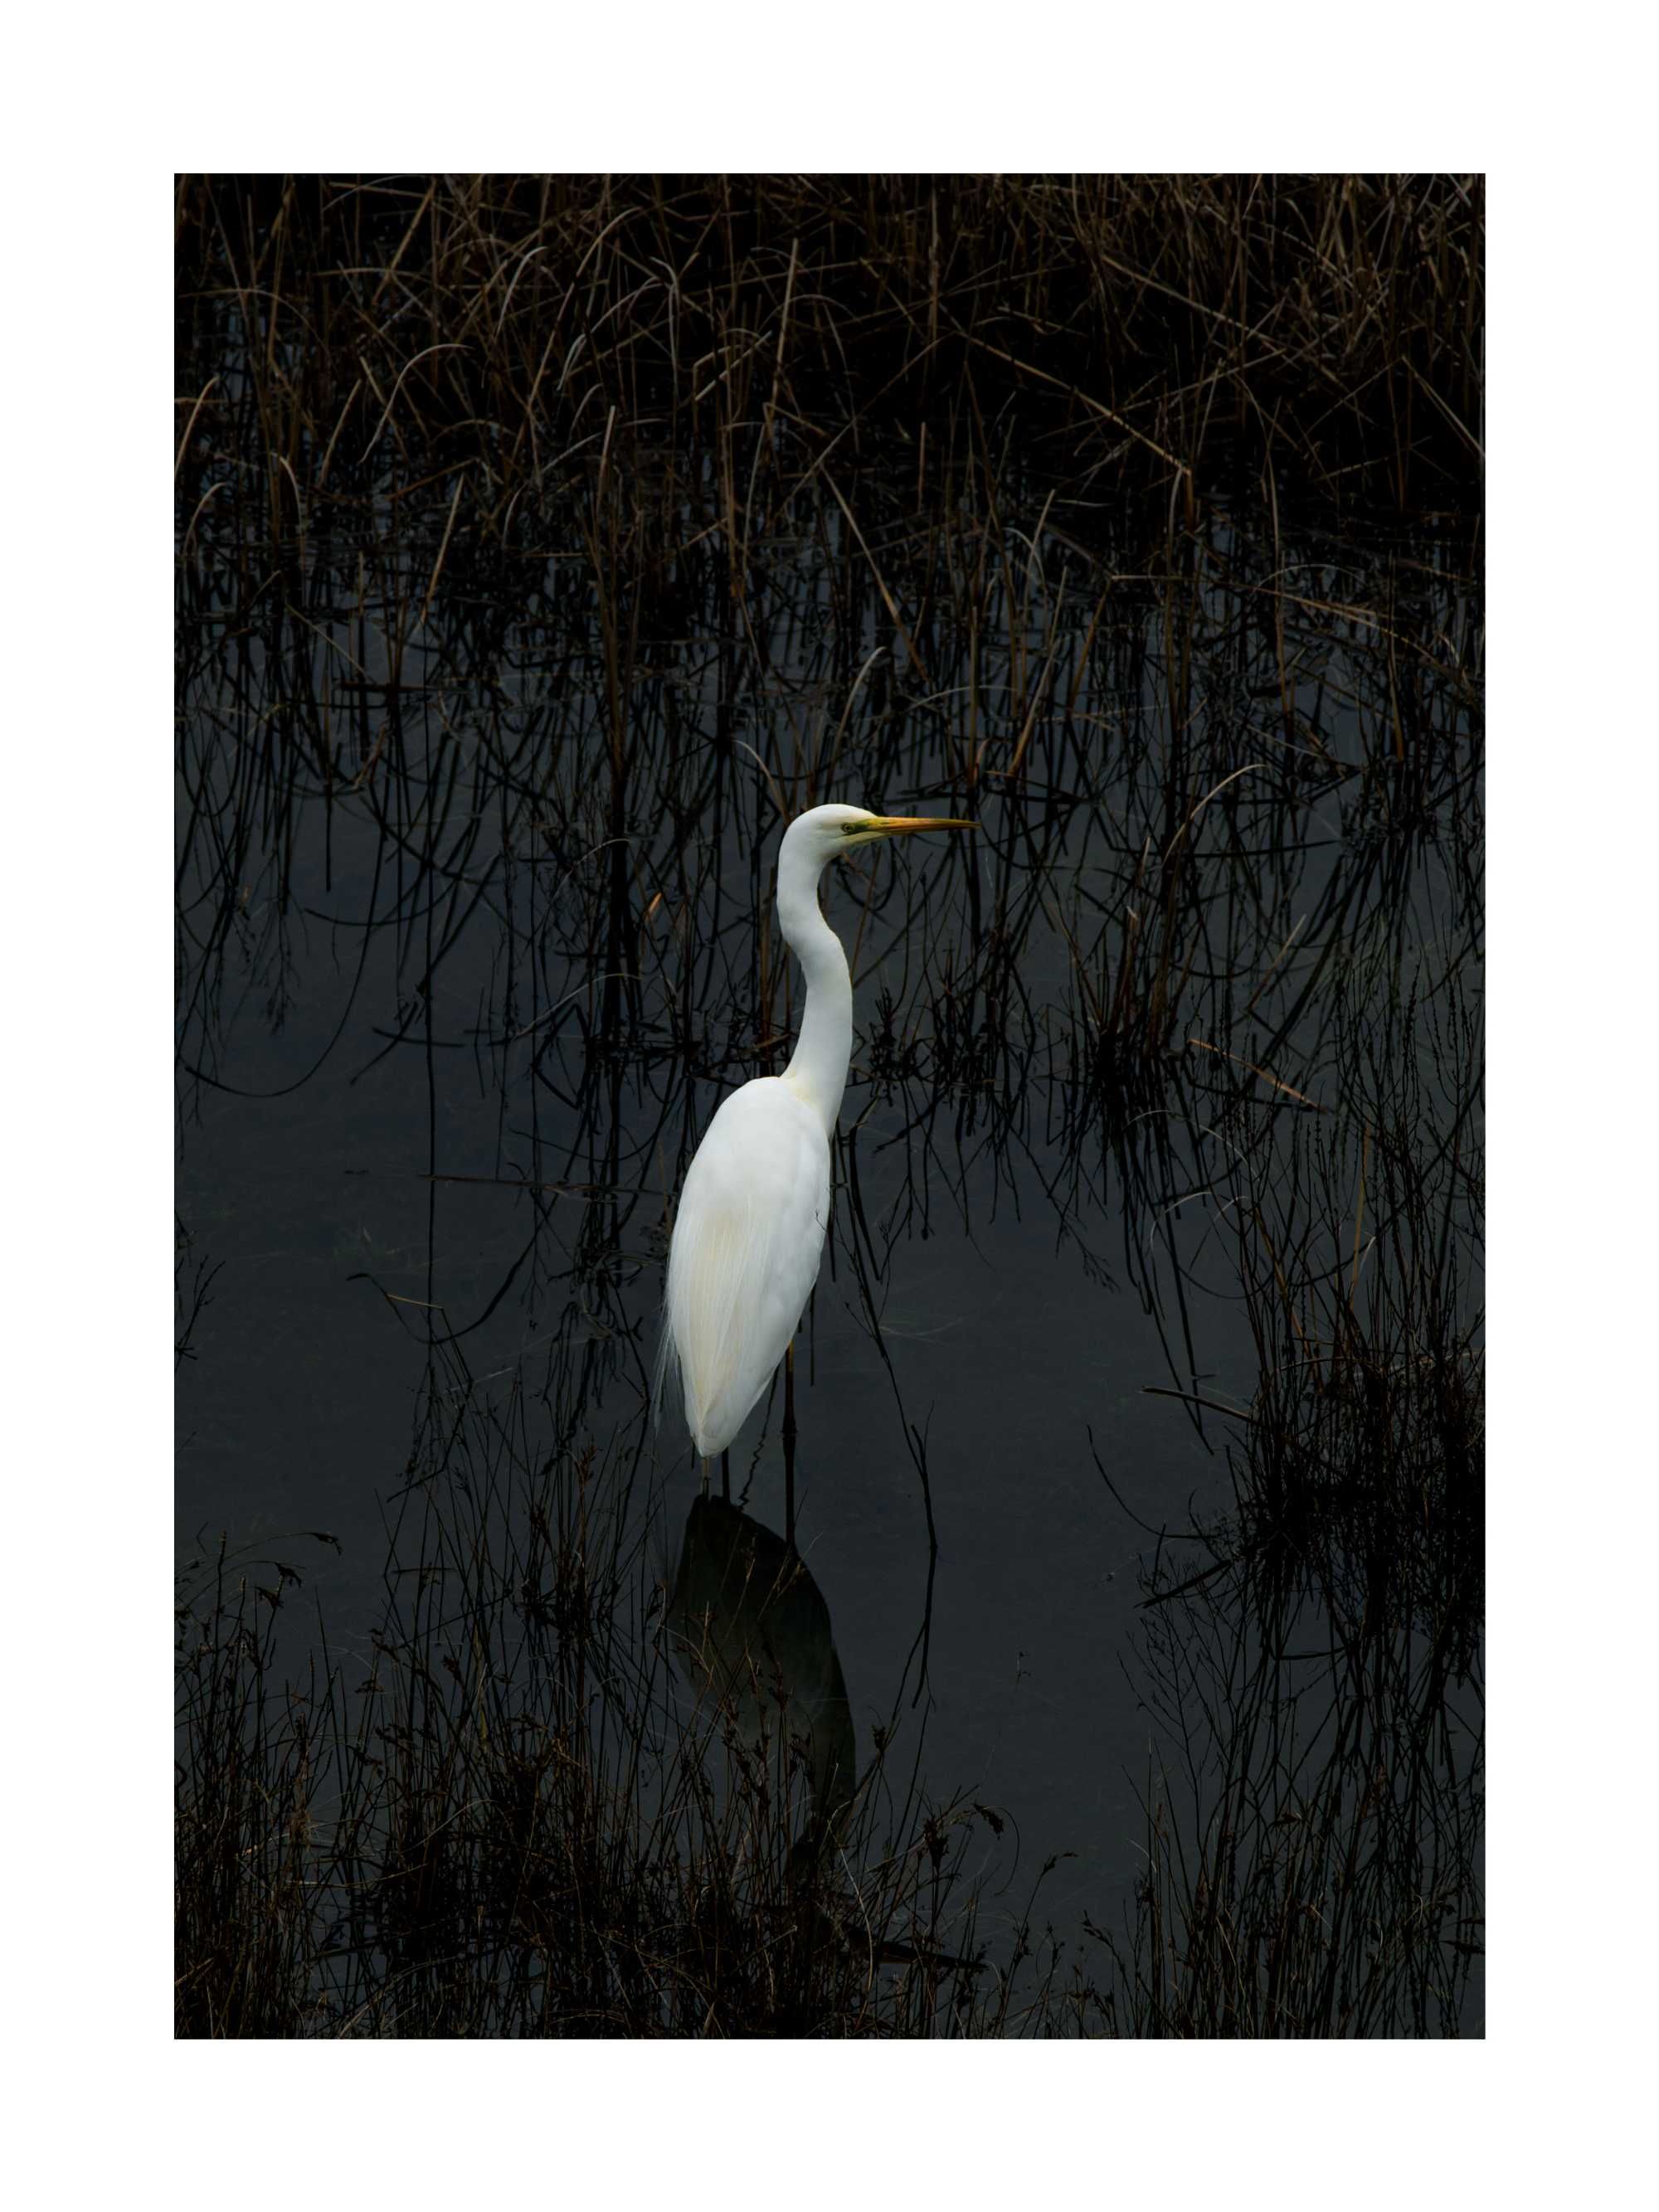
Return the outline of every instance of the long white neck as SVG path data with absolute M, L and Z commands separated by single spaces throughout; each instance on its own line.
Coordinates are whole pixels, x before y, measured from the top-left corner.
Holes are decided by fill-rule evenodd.
M 782 934 L 801 963 L 807 987 L 798 1043 L 783 1077 L 821 1114 L 827 1134 L 833 1135 L 848 1071 L 852 1045 L 852 984 L 842 943 L 821 915 L 817 887 L 825 861 L 786 836 L 780 854 L 777 906 Z

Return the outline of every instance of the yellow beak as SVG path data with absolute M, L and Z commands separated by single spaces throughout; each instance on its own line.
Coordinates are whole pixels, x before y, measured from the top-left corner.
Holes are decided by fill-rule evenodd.
M 975 830 L 977 825 L 975 822 L 936 817 L 878 817 L 869 823 L 858 825 L 860 833 L 873 837 L 893 836 L 927 831 L 951 830 Z

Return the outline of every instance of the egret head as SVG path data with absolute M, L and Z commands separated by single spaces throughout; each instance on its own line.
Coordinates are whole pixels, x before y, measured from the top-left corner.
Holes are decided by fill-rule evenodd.
M 795 818 L 786 833 L 785 843 L 819 866 L 881 840 L 933 830 L 971 830 L 977 826 L 973 822 L 940 817 L 887 817 L 855 806 L 831 804 L 811 809 Z

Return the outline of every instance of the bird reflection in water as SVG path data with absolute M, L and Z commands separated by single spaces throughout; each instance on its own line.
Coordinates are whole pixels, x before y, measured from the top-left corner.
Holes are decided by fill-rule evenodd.
M 805 1794 L 805 1823 L 790 1856 L 796 1872 L 804 1871 L 841 1837 L 857 1784 L 855 1737 L 846 1686 L 824 1598 L 796 1549 L 729 1502 L 704 1495 L 692 1502 L 666 1618 L 671 1644 L 704 1711 L 726 1717 L 732 1750 L 777 1790 L 779 1802 Z

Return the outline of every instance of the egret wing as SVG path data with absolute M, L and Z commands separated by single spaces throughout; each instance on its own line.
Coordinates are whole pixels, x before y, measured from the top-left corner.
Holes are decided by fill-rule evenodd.
M 682 1373 L 687 1421 L 700 1454 L 707 1456 L 725 1449 L 767 1386 L 794 1332 L 818 1272 L 830 1205 L 830 1152 L 822 1121 L 805 1101 L 778 1079 L 763 1079 L 743 1086 L 720 1105 L 687 1172 L 671 1247 L 667 1289 L 668 1334 Z

